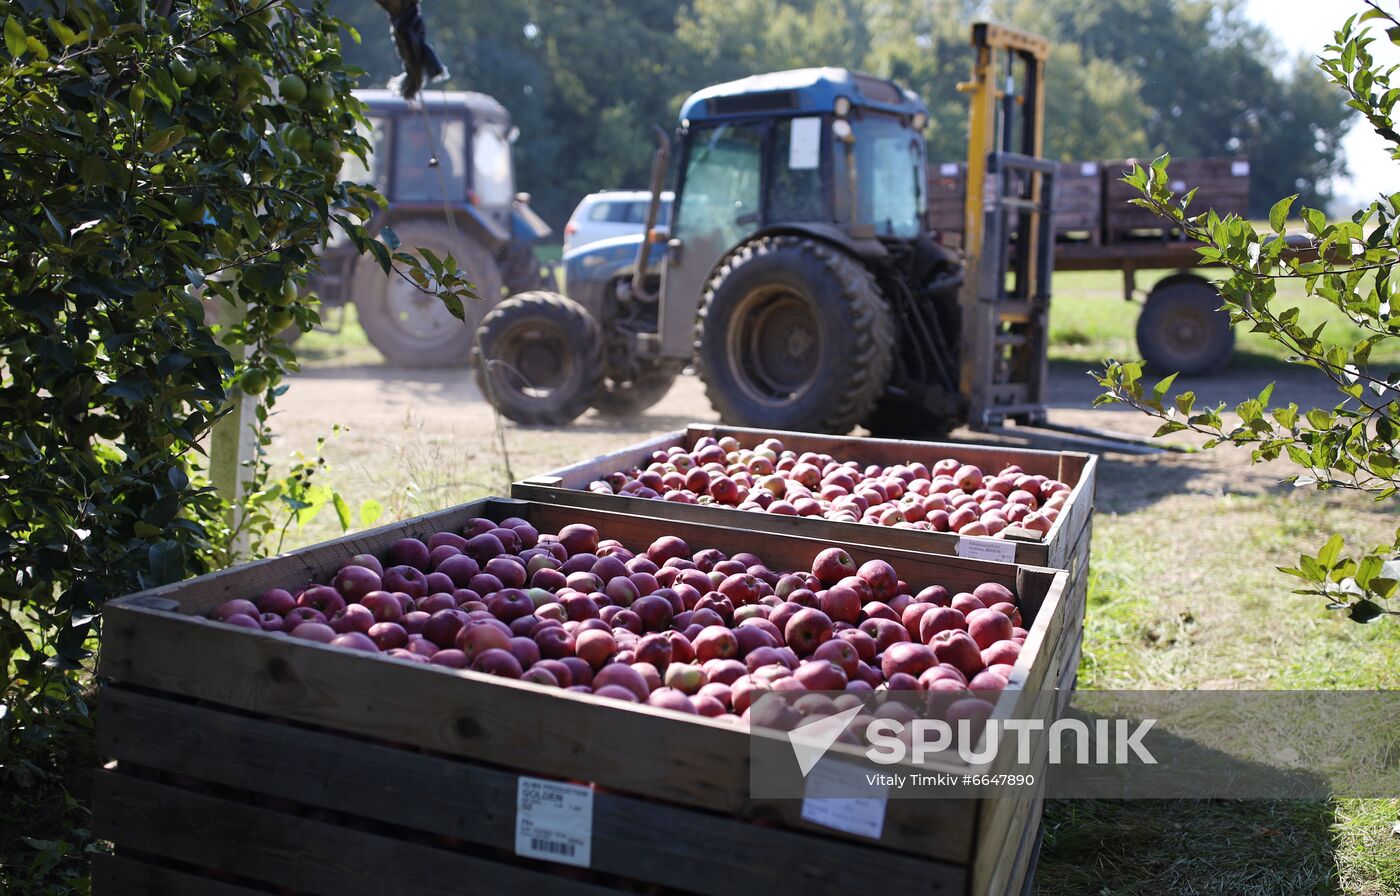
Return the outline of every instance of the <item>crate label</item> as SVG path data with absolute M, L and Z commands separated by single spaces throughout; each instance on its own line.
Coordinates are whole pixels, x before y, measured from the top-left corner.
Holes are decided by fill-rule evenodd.
M 1081 175 L 1087 177 L 1095 175 L 1098 173 L 1098 167 L 1096 163 L 1092 162 L 1083 162 L 1080 167 Z
M 960 170 L 960 163 L 942 163 L 939 170 L 940 176 L 950 177 L 958 175 Z
M 518 779 L 515 848 L 516 855 L 582 867 L 590 866 L 593 817 L 593 791 L 588 787 L 522 776 Z
M 956 544 L 956 554 L 961 557 L 1007 563 L 1015 562 L 1016 543 L 1005 540 L 974 536 L 961 536 Z
M 788 167 L 793 170 L 806 170 L 818 168 L 820 163 L 822 120 L 818 117 L 794 118 L 791 123 Z
M 818 763 L 805 778 L 805 794 L 801 809 L 801 818 L 822 826 L 852 834 L 878 840 L 882 834 L 888 798 L 888 787 L 872 787 L 868 780 L 869 770 L 852 764 L 827 759 Z M 825 793 L 868 792 L 871 796 L 855 797 L 831 797 Z
M 1247 161 L 1235 161 L 1231 163 L 1231 175 L 1239 177 L 1250 175 L 1250 163 Z

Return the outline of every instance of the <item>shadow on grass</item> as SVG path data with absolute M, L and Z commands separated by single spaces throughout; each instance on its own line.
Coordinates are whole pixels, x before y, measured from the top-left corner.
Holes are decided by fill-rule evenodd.
M 1340 894 L 1333 827 L 1336 804 L 1323 800 L 1262 801 L 1192 800 L 1057 800 L 1047 803 L 1045 817 L 1046 833 L 1033 891 L 1042 896 L 1085 896 L 1090 893 L 1117 896 L 1197 896 L 1290 896 L 1294 894 Z
M 1223 402 L 1230 408 L 1239 402 L 1257 396 L 1270 382 L 1275 384 L 1272 404 L 1296 403 L 1301 407 L 1332 407 L 1342 398 L 1333 383 L 1317 370 L 1256 352 L 1239 351 L 1226 369 L 1216 374 L 1201 376 L 1178 376 L 1173 385 L 1173 394 L 1188 391 L 1196 393 L 1196 406 L 1202 407 Z M 1050 386 L 1047 398 L 1052 409 L 1058 407 L 1086 409 L 1092 407 L 1094 399 L 1104 391 L 1092 375 L 1102 368 L 1102 361 L 1059 360 L 1050 362 Z M 1143 376 L 1148 385 L 1154 384 L 1165 374 L 1148 370 Z

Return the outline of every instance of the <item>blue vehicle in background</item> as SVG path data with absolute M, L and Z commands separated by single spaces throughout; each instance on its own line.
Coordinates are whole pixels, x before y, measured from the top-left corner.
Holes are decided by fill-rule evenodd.
M 372 152 L 369 167 L 348 156 L 341 173 L 342 179 L 374 186 L 389 202 L 369 224 L 372 232 L 389 225 L 400 238 L 404 252 L 424 247 L 441 256 L 451 254 L 476 285 L 484 301 L 467 303 L 465 323 L 452 316 L 436 297 L 395 276 L 386 276 L 370 257 L 359 257 L 347 241 L 333 242 L 322 256 L 322 272 L 311 285 L 325 306 L 335 307 L 353 303 L 368 339 L 392 364 L 414 367 L 463 366 L 470 361 L 474 334 L 481 318 L 505 296 L 549 286 L 554 279 L 535 257 L 534 246 L 552 231 L 529 207 L 529 195 L 516 192 L 511 152 L 517 133 L 504 106 L 485 94 L 461 91 L 430 91 L 411 104 L 389 90 L 361 90 L 354 94 L 368 106 Z
M 927 223 L 926 104 L 893 81 L 836 68 L 803 69 L 760 75 L 703 89 L 684 101 L 674 139 L 676 163 L 671 171 L 672 140 L 660 128 L 646 232 L 585 245 L 564 257 L 565 295 L 538 290 L 508 299 L 481 321 L 476 375 L 485 393 L 505 416 L 522 423 L 562 425 L 591 407 L 608 414 L 635 414 L 662 399 L 680 371 L 693 362 L 711 401 L 725 423 L 788 430 L 846 433 L 860 424 L 880 435 L 930 435 L 969 421 L 979 426 L 1043 420 L 1048 293 L 1053 236 L 1049 229 L 1054 165 L 1040 158 L 1045 40 L 988 24 L 972 31 L 979 58 L 967 90 L 972 96 L 968 215 L 962 254 L 942 245 Z M 669 172 L 675 193 L 669 228 L 657 226 L 657 211 Z

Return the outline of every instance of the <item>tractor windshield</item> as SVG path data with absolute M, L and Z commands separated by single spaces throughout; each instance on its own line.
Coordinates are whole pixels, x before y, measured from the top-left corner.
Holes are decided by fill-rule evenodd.
M 395 179 L 392 200 L 402 202 L 461 202 L 466 196 L 466 140 L 465 123 L 460 118 L 423 114 L 405 114 L 396 119 L 397 140 L 394 153 Z
M 498 207 L 510 205 L 514 195 L 511 164 L 510 145 L 504 125 L 492 122 L 478 122 L 474 130 L 472 151 L 473 161 L 473 172 L 472 187 L 478 203 L 486 207 Z
M 924 160 L 920 136 L 894 118 L 871 115 L 854 123 L 856 137 L 853 148 L 856 156 L 858 200 L 857 221 L 874 226 L 877 235 L 908 238 L 918 235 L 926 206 Z
M 759 223 L 760 201 L 760 178 L 764 129 L 761 125 L 725 125 L 692 128 L 682 192 L 677 200 L 678 206 L 673 212 L 676 231 L 691 241 L 712 243 L 716 256 L 738 242 Z

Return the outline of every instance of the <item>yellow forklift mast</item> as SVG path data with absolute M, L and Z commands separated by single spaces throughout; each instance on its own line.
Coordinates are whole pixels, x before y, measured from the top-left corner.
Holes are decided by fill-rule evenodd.
M 976 54 L 971 80 L 957 87 L 971 96 L 964 238 L 966 273 L 960 299 L 962 314 L 961 392 L 969 402 L 969 424 L 977 430 L 997 426 L 1008 420 L 1027 425 L 1045 422 L 1049 307 L 1054 241 L 1051 217 L 1055 164 L 1043 158 L 1044 70 L 1050 46 L 1045 38 L 989 23 L 974 24 L 971 38 Z

